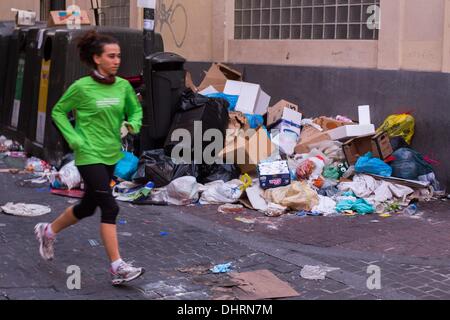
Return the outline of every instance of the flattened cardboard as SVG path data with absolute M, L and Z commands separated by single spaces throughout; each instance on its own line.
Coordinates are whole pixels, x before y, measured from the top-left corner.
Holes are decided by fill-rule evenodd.
M 288 283 L 281 280 L 268 270 L 259 270 L 257 271 L 239 273 L 231 273 L 230 275 L 232 279 L 241 283 L 238 288 L 243 291 L 238 293 L 238 299 L 243 300 L 253 300 L 270 299 L 294 297 L 299 296 L 299 293 L 291 287 Z

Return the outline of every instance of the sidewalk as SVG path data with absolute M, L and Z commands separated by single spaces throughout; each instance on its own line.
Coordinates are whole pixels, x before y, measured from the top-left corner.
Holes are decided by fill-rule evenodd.
M 259 220 L 251 225 L 234 220 L 236 216 L 219 214 L 216 206 L 169 207 L 144 206 L 139 207 L 122 204 L 120 218 L 126 220 L 126 224 L 118 226 L 122 254 L 146 268 L 147 272 L 142 278 L 125 287 L 113 288 L 109 283 L 108 264 L 99 235 L 99 214 L 61 233 L 56 246 L 56 258 L 54 262 L 43 262 L 40 257 L 32 229 L 37 222 L 53 220 L 66 207 L 73 203 L 70 199 L 51 195 L 43 189 L 21 187 L 20 182 L 27 177 L 22 175 L 0 174 L 1 205 L 7 202 L 21 202 L 43 204 L 51 207 L 53 212 L 40 218 L 22 218 L 0 214 L 0 299 L 215 299 L 220 293 L 216 288 L 227 281 L 227 275 L 197 275 L 181 272 L 176 269 L 233 262 L 236 272 L 268 269 L 281 279 L 288 282 L 300 294 L 296 299 L 450 299 L 450 258 L 447 232 L 450 221 L 450 211 L 446 202 L 434 204 L 420 204 L 420 209 L 425 211 L 422 219 L 398 216 L 382 220 L 377 216 L 324 218 L 288 216 L 268 219 L 255 211 L 240 216 Z M 299 274 L 304 265 L 328 265 L 342 270 L 329 273 L 325 281 L 304 280 Z M 69 265 L 78 265 L 82 271 L 81 290 L 68 290 L 66 284 L 68 276 L 66 270 Z M 381 267 L 381 290 L 368 290 L 366 283 L 369 276 L 366 269 L 370 264 Z M 100 245 L 92 246 L 88 240 L 96 240 Z

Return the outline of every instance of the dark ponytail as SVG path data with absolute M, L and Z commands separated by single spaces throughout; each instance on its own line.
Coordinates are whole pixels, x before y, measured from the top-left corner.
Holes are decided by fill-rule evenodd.
M 94 30 L 88 31 L 78 39 L 77 46 L 79 50 L 80 54 L 80 58 L 82 62 L 95 69 L 97 66 L 93 58 L 94 55 L 100 56 L 104 51 L 104 46 L 110 44 L 119 44 L 119 42 L 114 38 L 108 35 L 98 33 Z

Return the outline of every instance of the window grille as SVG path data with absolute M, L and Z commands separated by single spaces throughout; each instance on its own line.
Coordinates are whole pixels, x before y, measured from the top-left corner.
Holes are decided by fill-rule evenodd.
M 373 5 L 380 6 L 380 0 L 235 0 L 235 39 L 355 39 L 378 40 L 378 29 L 368 27 L 368 19 L 375 14 L 372 10 L 367 14 L 368 8 Z

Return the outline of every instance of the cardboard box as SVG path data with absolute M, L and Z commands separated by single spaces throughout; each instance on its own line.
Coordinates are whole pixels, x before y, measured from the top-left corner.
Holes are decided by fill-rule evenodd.
M 190 72 L 188 71 L 187 70 L 185 79 L 186 87 L 191 89 L 193 92 L 197 93 L 198 91 L 198 89 L 195 85 L 192 79 L 192 76 Z
M 285 100 L 282 100 L 273 106 L 268 108 L 267 119 L 267 126 L 269 127 L 274 124 L 282 118 L 284 111 L 285 108 L 295 111 L 299 112 L 299 107 L 296 105 Z
M 48 22 L 48 27 L 55 26 L 63 26 L 79 24 L 80 25 L 91 25 L 87 11 L 83 10 L 77 12 L 71 11 L 73 12 L 65 11 L 50 11 L 50 14 Z
M 312 149 L 308 146 L 323 141 L 331 140 L 330 136 L 325 132 L 316 129 L 316 128 L 309 126 L 305 126 L 301 132 L 300 139 L 299 143 L 297 145 L 294 150 L 296 154 L 300 154 L 309 153 Z
M 209 72 L 205 72 L 205 77 L 201 83 L 198 87 L 199 91 L 203 90 L 210 86 L 214 87 L 218 92 L 224 92 L 225 87 L 227 80 L 242 81 L 242 74 L 239 72 L 223 64 L 219 63 L 213 63 L 208 71 Z
M 23 10 L 12 8 L 11 9 L 12 12 L 16 12 L 15 20 L 16 26 L 34 26 L 36 22 L 36 16 L 37 16 L 36 12 Z
M 344 122 L 336 120 L 332 118 L 321 116 L 323 117 L 316 118 L 314 121 L 315 124 L 317 124 L 326 131 L 328 130 L 332 130 L 342 126 L 349 125 L 349 123 Z
M 262 90 L 260 85 L 251 83 L 228 80 L 226 83 L 223 93 L 231 95 L 235 95 L 239 96 L 239 98 L 235 110 L 248 114 L 257 114 L 264 115 L 267 111 L 270 101 L 271 97 L 266 93 Z
M 327 133 L 331 138 L 333 140 L 337 140 L 346 139 L 352 137 L 356 137 L 368 135 L 375 134 L 375 127 L 372 123 L 368 125 L 348 125 L 336 128 L 336 129 L 331 130 L 327 131 Z
M 240 130 L 238 135 L 234 137 L 233 141 L 225 145 L 225 148 L 218 155 L 223 158 L 225 163 L 230 164 L 235 164 L 239 166 L 242 174 L 254 172 L 258 163 L 270 157 L 277 149 L 268 136 L 266 130 L 260 128 L 257 130 Z
M 229 122 L 228 129 L 242 129 L 246 130 L 250 129 L 250 124 L 249 126 L 248 120 L 243 113 L 233 111 L 235 112 L 229 112 Z
M 300 137 L 302 114 L 298 112 L 288 108 L 284 108 L 281 118 L 278 121 L 278 125 L 273 129 L 277 130 L 281 133 L 282 133 L 286 131 L 290 131 L 295 133 Z
M 392 146 L 391 146 L 388 134 L 386 132 L 382 132 L 375 135 L 369 135 L 352 139 L 348 141 L 343 144 L 343 151 L 345 155 L 347 162 L 351 165 L 355 164 L 360 156 L 362 156 L 369 152 L 372 152 L 373 156 L 379 158 L 383 160 L 389 157 L 393 152 Z
M 287 161 L 283 160 L 284 161 L 277 161 L 258 163 L 258 173 L 259 181 L 261 188 L 265 190 L 271 188 L 275 188 L 289 185 L 291 183 L 289 167 Z
M 278 124 L 276 127 L 272 128 L 271 132 L 274 143 L 279 146 L 280 150 L 284 153 L 288 155 L 292 155 L 300 137 L 301 126 L 302 114 L 298 112 L 288 108 L 284 108 L 282 118 L 277 122 Z

